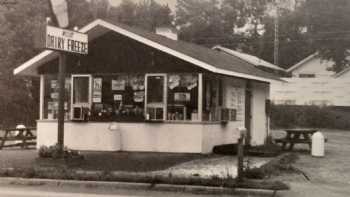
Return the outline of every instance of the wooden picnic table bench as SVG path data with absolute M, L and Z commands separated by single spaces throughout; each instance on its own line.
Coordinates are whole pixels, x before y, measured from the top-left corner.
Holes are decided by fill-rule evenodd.
M 289 143 L 289 147 L 288 150 L 292 150 L 295 144 L 308 144 L 311 151 L 311 144 L 312 142 L 311 137 L 314 133 L 318 131 L 318 129 L 317 129 L 297 128 L 295 129 L 285 129 L 286 134 L 284 138 L 276 139 L 275 140 L 276 143 L 281 143 L 282 145 L 282 149 L 286 151 L 286 147 Z
M 7 128 L 2 130 L 4 130 L 4 134 L 1 138 L 0 136 L 0 151 L 2 148 L 9 147 L 14 147 L 19 146 L 22 148 L 28 148 L 28 146 L 32 145 L 36 145 L 36 137 L 32 132 L 33 130 L 37 130 L 36 129 L 35 127 L 27 127 L 25 128 Z M 16 143 L 7 144 L 5 143 L 8 142 L 14 142 Z M 17 142 L 17 141 L 21 141 L 22 142 Z

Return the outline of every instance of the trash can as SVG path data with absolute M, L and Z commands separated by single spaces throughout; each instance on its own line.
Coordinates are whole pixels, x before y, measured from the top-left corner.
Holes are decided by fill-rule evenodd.
M 311 155 L 315 157 L 323 157 L 325 154 L 325 150 L 324 145 L 325 140 L 323 134 L 321 132 L 317 132 L 312 135 L 312 148 Z

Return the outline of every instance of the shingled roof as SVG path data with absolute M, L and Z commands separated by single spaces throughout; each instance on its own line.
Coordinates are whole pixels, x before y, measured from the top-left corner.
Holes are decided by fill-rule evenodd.
M 181 41 L 177 41 L 149 32 L 140 29 L 109 21 L 98 19 L 80 29 L 80 32 L 88 34 L 90 40 L 94 39 L 99 36 L 109 31 L 113 31 L 152 47 L 205 69 L 214 73 L 243 78 L 267 82 L 278 80 L 281 80 L 279 78 L 271 74 L 258 69 L 253 65 L 236 57 L 194 44 Z M 14 70 L 14 74 L 27 75 L 37 75 L 37 68 L 51 60 L 58 57 L 58 53 L 50 50 L 46 50 L 21 65 Z

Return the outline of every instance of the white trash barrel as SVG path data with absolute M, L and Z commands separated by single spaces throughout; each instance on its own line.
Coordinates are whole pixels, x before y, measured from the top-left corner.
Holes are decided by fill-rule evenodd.
M 325 154 L 325 147 L 324 149 L 325 140 L 323 134 L 321 132 L 317 132 L 312 135 L 312 148 L 311 155 L 317 157 L 323 157 Z

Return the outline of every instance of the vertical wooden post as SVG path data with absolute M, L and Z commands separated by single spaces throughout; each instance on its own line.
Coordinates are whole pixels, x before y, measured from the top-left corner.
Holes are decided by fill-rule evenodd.
M 239 128 L 238 131 L 240 132 L 240 136 L 238 140 L 238 146 L 237 155 L 238 159 L 237 174 L 237 182 L 242 182 L 244 177 L 244 146 L 243 142 L 245 137 L 246 129 L 244 128 Z
M 59 93 L 58 98 L 59 96 L 58 107 L 58 135 L 57 135 L 59 150 L 62 156 L 64 145 L 64 123 L 65 111 L 64 107 L 65 89 L 65 80 L 66 60 L 66 56 L 62 51 L 59 56 L 59 68 L 58 79 L 59 89 Z
M 44 101 L 45 87 L 44 89 L 45 85 L 45 80 L 44 75 L 41 74 L 40 77 L 40 100 L 39 104 L 40 102 L 39 111 L 39 119 L 42 120 L 44 119 Z
M 200 73 L 198 75 L 198 121 L 202 121 L 203 117 L 203 75 L 204 74 Z

